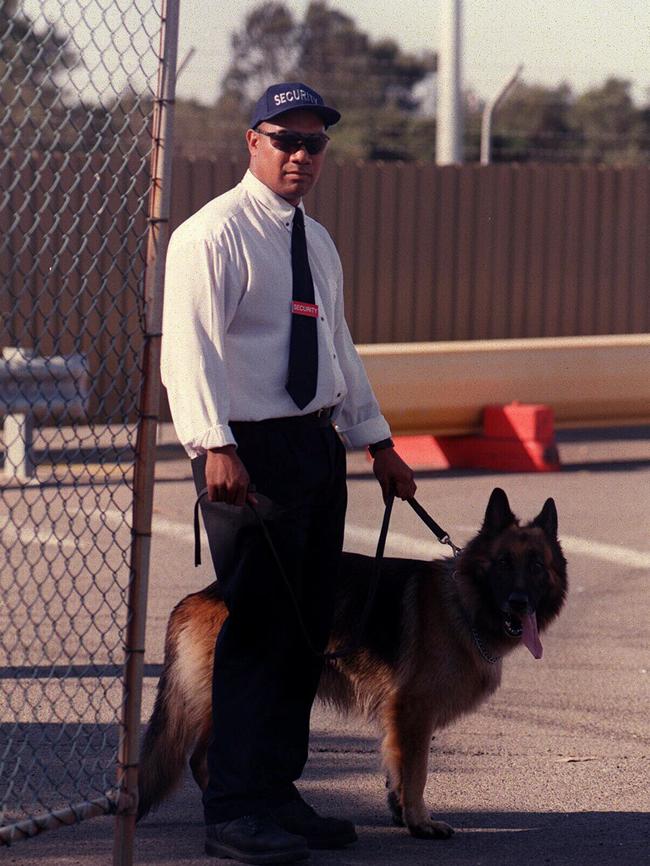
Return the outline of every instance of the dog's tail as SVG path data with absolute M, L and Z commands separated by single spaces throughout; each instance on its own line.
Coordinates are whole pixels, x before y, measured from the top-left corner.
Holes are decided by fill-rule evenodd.
M 189 739 L 189 726 L 183 723 L 174 691 L 170 684 L 173 674 L 168 670 L 163 672 L 158 685 L 158 692 L 152 716 L 146 731 L 141 748 L 139 774 L 138 821 L 169 795 L 179 782 L 191 743 Z
M 217 634 L 225 616 L 225 609 L 211 586 L 182 600 L 172 612 L 167 626 L 164 668 L 159 682 L 153 711 L 141 746 L 139 780 L 138 820 L 154 809 L 172 792 L 179 782 L 191 750 L 200 742 L 203 748 L 199 750 L 202 758 L 211 728 L 211 684 L 214 646 Z M 193 765 L 192 769 L 198 782 L 204 786 L 204 769 Z

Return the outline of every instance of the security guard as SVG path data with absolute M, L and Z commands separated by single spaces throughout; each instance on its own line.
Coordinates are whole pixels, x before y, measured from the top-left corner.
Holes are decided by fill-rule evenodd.
M 275 548 L 301 607 L 301 617 L 318 649 L 326 646 L 333 608 L 333 593 L 342 545 L 346 504 L 345 447 L 369 446 L 381 488 L 405 499 L 415 493 L 413 473 L 396 452 L 344 320 L 341 260 L 326 229 L 304 214 L 302 199 L 318 180 L 329 140 L 325 130 L 340 119 L 339 111 L 325 105 L 321 96 L 302 82 L 271 85 L 256 104 L 247 137 L 249 169 L 238 186 L 208 203 L 175 231 L 168 248 L 164 308 L 162 370 L 176 431 L 191 459 L 197 491 L 208 487 L 202 510 L 214 565 L 229 613 L 216 643 L 213 683 L 213 734 L 208 753 L 209 783 L 204 795 L 206 853 L 256 864 L 307 859 L 310 848 L 339 848 L 357 839 L 352 822 L 320 816 L 302 799 L 295 786 L 307 759 L 310 714 L 322 662 L 306 648 L 297 618 L 267 542 L 246 505 L 250 501 L 262 510 Z

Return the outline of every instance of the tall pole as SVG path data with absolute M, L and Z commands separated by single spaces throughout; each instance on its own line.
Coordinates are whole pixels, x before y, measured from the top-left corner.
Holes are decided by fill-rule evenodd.
M 125 644 L 125 674 L 117 778 L 118 801 L 114 832 L 113 866 L 132 866 L 138 790 L 139 743 L 146 613 L 151 534 L 156 437 L 160 396 L 160 379 L 159 375 L 164 267 L 168 236 L 172 157 L 172 136 L 175 93 L 180 0 L 161 0 L 162 26 L 158 78 L 152 121 L 152 150 L 148 240 L 144 286 L 145 329 L 142 364 L 143 368 L 135 460 L 131 558 L 128 597 L 128 619 Z
M 436 162 L 440 165 L 460 163 L 463 161 L 462 136 L 463 125 L 461 91 L 462 41 L 461 34 L 462 0 L 440 0 L 441 15 L 440 26 L 440 44 L 438 60 L 438 87 L 436 137 Z

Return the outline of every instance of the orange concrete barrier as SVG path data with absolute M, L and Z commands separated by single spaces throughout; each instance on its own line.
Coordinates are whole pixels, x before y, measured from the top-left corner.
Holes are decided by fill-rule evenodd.
M 548 406 L 516 403 L 487 406 L 483 412 L 482 433 L 465 435 L 435 436 L 430 434 L 395 436 L 394 441 L 398 452 L 413 469 L 441 469 L 458 468 L 487 469 L 503 472 L 547 472 L 560 470 L 560 457 L 556 442 L 552 409 Z

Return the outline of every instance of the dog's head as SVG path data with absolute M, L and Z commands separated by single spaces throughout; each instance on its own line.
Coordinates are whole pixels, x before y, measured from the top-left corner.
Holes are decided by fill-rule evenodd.
M 558 520 L 554 499 L 547 499 L 540 513 L 530 522 L 522 526 L 512 512 L 505 492 L 497 487 L 492 493 L 486 509 L 484 521 L 479 533 L 466 547 L 458 564 L 459 571 L 469 582 L 473 590 L 474 602 L 472 611 L 473 625 L 503 651 L 523 642 L 537 659 L 541 657 L 542 649 L 539 634 L 560 612 L 567 592 L 566 562 L 557 536 Z

